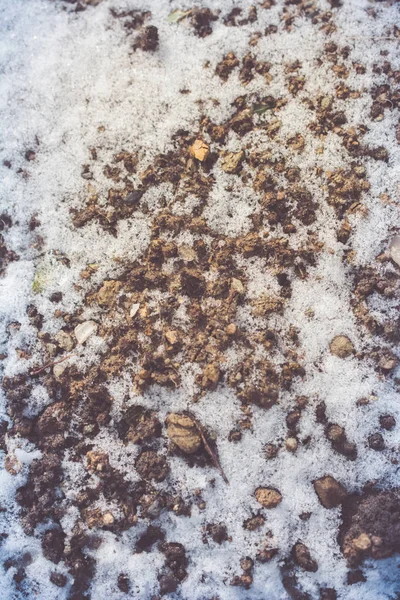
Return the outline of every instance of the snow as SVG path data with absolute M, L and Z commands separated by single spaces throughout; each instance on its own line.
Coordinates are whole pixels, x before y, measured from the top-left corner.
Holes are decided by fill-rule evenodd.
M 253 430 L 245 432 L 239 445 L 228 441 L 228 434 L 242 416 L 239 399 L 223 384 L 192 406 L 196 365 L 182 366 L 182 387 L 172 392 L 155 387 L 141 396 L 134 395 L 129 375 L 107 382 L 114 401 L 112 416 L 117 421 L 125 401 L 157 410 L 162 421 L 169 412 L 190 409 L 207 429 L 217 434 L 219 457 L 230 483 L 228 488 L 215 469 L 189 468 L 179 457 L 170 459 L 171 474 L 168 483 L 189 499 L 200 488 L 207 508 L 194 508 L 190 518 L 162 512 L 159 521 L 168 541 L 181 541 L 190 559 L 188 576 L 173 599 L 202 600 L 215 596 L 223 600 L 287 600 L 288 595 L 282 585 L 279 559 L 255 566 L 253 586 L 248 591 L 228 585 L 233 576 L 240 573 L 239 559 L 256 553 L 255 539 L 268 541 L 286 555 L 300 538 L 320 563 L 317 573 L 300 573 L 297 579 L 313 600 L 318 598 L 319 586 L 335 587 L 341 600 L 386 600 L 398 594 L 398 555 L 379 563 L 369 562 L 367 582 L 346 586 L 347 568 L 336 539 L 341 509 L 325 510 L 310 491 L 312 480 L 329 472 L 352 493 L 374 479 L 397 487 L 400 483 L 398 469 L 385 454 L 369 450 L 365 440 L 376 431 L 380 414 L 391 413 L 400 423 L 400 409 L 395 385 L 375 372 L 371 361 L 352 357 L 342 360 L 329 354 L 329 343 L 335 335 L 348 335 L 358 352 L 373 347 L 374 340 L 357 322 L 352 309 L 343 245 L 336 240 L 336 218 L 315 168 L 328 172 L 345 166 L 349 159 L 338 137 L 331 132 L 320 143 L 306 127 L 316 117 L 300 99 L 335 93 L 336 77 L 328 66 L 317 68 L 327 37 L 306 18 L 297 18 L 292 30 L 261 37 L 256 50 L 258 59 L 272 62 L 270 85 L 259 75 L 243 90 L 236 69 L 224 84 L 214 74 L 215 66 L 232 48 L 240 60 L 247 52 L 252 25 L 228 28 L 220 20 L 213 24 L 213 34 L 203 39 L 195 38 L 186 19 L 177 25 L 166 22 L 169 12 L 182 6 L 175 0 L 136 0 L 134 8 L 152 10 L 151 23 L 160 29 L 160 48 L 156 53 L 133 52 L 120 20 L 110 18 L 110 8 L 132 8 L 132 1 L 107 0 L 78 14 L 62 10 L 63 2 L 44 0 L 0 0 L 0 168 L 1 210 L 12 217 L 13 226 L 3 234 L 8 247 L 21 257 L 10 264 L 0 282 L 1 352 L 7 352 L 3 375 L 22 374 L 43 361 L 25 308 L 32 303 L 44 314 L 43 330 L 54 336 L 62 326 L 48 297 L 54 292 L 63 292 L 59 310 L 74 313 L 89 290 L 121 272 L 120 261 L 140 258 L 151 238 L 151 219 L 165 198 L 175 214 L 191 214 L 199 200 L 189 195 L 176 204 L 171 185 L 162 184 L 145 192 L 150 214 L 137 213 L 118 224 L 117 238 L 93 222 L 78 230 L 71 226 L 71 208 L 81 208 L 94 188 L 105 206 L 109 182 L 101 171 L 118 150 L 140 151 L 140 165 L 147 166 L 156 154 L 171 149 L 171 135 L 178 129 L 196 130 L 203 109 L 216 124 L 232 116 L 231 102 L 241 94 L 287 96 L 289 101 L 278 113 L 283 126 L 274 140 L 254 131 L 245 138 L 279 158 L 289 137 L 300 132 L 306 140 L 303 153 L 290 153 L 290 165 L 301 169 L 307 186 L 319 204 L 317 222 L 310 226 L 325 245 L 307 280 L 295 280 L 284 314 L 269 321 L 278 332 L 297 326 L 307 375 L 268 412 L 254 406 Z M 369 214 L 352 216 L 353 267 L 375 263 L 378 255 L 389 248 L 396 263 L 399 210 L 400 148 L 394 135 L 399 112 L 386 110 L 382 121 L 370 121 L 371 96 L 361 94 L 360 98 L 336 101 L 336 110 L 345 110 L 349 127 L 367 123 L 364 143 L 387 148 L 389 162 L 363 159 L 371 187 L 364 199 Z M 0 569 L 1 600 L 67 599 L 71 576 L 65 589 L 56 588 L 48 579 L 55 566 L 43 557 L 38 534 L 27 536 L 20 526 L 14 491 L 26 481 L 29 463 L 40 454 L 32 445 L 17 437 L 9 443 L 24 466 L 19 475 L 0 472 L 0 505 L 7 508 L 7 519 L 0 514 L 1 530 L 9 535 L 0 546 L 0 562 L 28 551 L 33 560 L 25 569 L 30 583 L 25 592 L 17 592 L 12 579 L 16 568 Z M 359 61 L 367 66 L 367 78 L 352 71 L 345 84 L 352 89 L 381 83 L 371 69 L 376 62 L 387 60 L 400 69 L 398 43 L 387 32 L 400 20 L 395 4 L 344 0 L 331 39 L 341 47 L 349 44 L 351 53 L 344 65 Z M 92 598 L 120 600 L 126 596 L 115 586 L 121 567 L 134 583 L 129 597 L 148 600 L 157 592 L 157 572 L 165 559 L 158 550 L 135 555 L 132 550 L 144 527 L 140 525 L 118 536 L 102 531 L 103 544 L 92 552 L 98 565 L 91 589 Z M 217 179 L 203 214 L 209 226 L 226 235 L 237 236 L 251 231 L 251 215 L 260 209 L 260 197 L 223 172 L 217 162 L 212 173 Z M 275 461 L 265 461 L 262 447 L 269 442 L 285 445 L 285 416 L 300 394 L 311 398 L 301 420 L 300 439 L 311 436 L 311 443 L 292 454 L 281 448 Z M 352 462 L 335 453 L 315 418 L 315 405 L 324 400 L 329 421 L 345 426 L 348 439 L 358 445 L 358 459 Z M 139 478 L 132 465 L 139 449 L 124 446 L 117 437 L 102 431 L 93 440 L 96 449 L 108 452 L 111 465 L 121 470 L 131 482 Z M 284 496 L 281 505 L 265 514 L 261 535 L 243 529 L 242 522 L 261 509 L 253 496 L 257 485 L 276 486 Z M 247 300 L 276 290 L 276 277 L 260 258 L 240 259 L 248 277 Z M 106 346 L 101 337 L 92 335 L 71 361 L 83 369 L 94 363 Z M 286 90 L 284 65 L 300 59 L 306 87 L 293 99 Z M 202 542 L 202 526 L 223 520 L 233 541 L 220 545 Z M 64 460 L 66 498 L 73 498 L 85 474 L 68 456 Z M 237 325 L 250 334 L 267 326 L 267 320 L 254 317 L 246 305 L 238 311 Z M 269 11 L 258 7 L 257 31 L 276 23 L 284 4 L 279 0 Z M 29 416 L 37 415 L 50 401 L 44 387 L 37 385 L 32 392 Z M 82 165 L 88 163 L 91 146 L 100 149 L 90 182 L 81 177 Z M 397 306 L 376 298 L 376 313 L 396 314 Z M 79 514 L 70 506 L 62 524 L 70 534 Z M 216 0 L 209 5 L 225 14 L 236 4 L 229 0 Z M 90 283 L 80 279 L 80 272 L 94 262 L 98 267 Z M 226 148 L 238 152 L 243 141 L 230 131 Z M 399 433 L 384 432 L 388 446 L 399 447 Z M 295 247 L 302 246 L 306 228 L 300 229 L 289 242 Z M 81 319 L 98 321 L 95 309 L 86 308 Z M 29 346 L 33 357 L 22 360 L 16 349 Z M 178 244 L 192 243 L 194 235 L 182 231 Z M 243 356 L 231 350 L 229 364 L 239 364 Z M 33 232 L 29 230 L 29 220 L 36 215 L 41 225 Z M 12 321 L 19 321 L 21 328 L 10 335 L 7 328 Z M 357 399 L 376 397 L 368 406 L 357 406 Z M 313 513 L 309 522 L 297 518 L 305 510 Z M 31 148 L 37 155 L 30 163 L 23 156 Z M 183 303 L 177 316 L 185 324 L 186 308 Z M 333 10 L 326 0 L 316 3 L 325 10 Z M 31 286 L 40 277 L 40 290 L 35 294 Z M 135 317 L 140 304 L 132 303 L 131 316 Z M 369 8 L 376 10 L 377 18 L 368 17 Z M 251 0 L 240 2 L 246 12 Z M 43 245 L 38 247 L 36 235 L 43 237 Z M 68 257 L 68 267 L 56 255 Z M 386 193 L 393 203 L 380 200 Z M 6 415 L 4 397 L 0 409 Z M 273 360 L 281 359 L 280 348 Z

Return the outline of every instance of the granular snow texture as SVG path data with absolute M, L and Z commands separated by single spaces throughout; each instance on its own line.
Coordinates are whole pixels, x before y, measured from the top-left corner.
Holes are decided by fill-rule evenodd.
M 187 2 L 159 0 L 0 0 L 0 178 L 0 289 L 2 385 L 0 411 L 0 600 L 110 600 L 171 598 L 177 600 L 380 600 L 400 598 L 399 341 L 400 93 L 400 17 L 397 3 L 368 0 L 291 0 Z

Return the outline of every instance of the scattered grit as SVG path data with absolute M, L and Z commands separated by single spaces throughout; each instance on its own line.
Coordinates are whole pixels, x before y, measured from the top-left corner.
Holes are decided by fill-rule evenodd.
M 2 385 L 0 431 L 0 594 L 2 600 L 176 599 L 187 600 L 379 600 L 400 598 L 400 558 L 399 397 L 400 177 L 400 17 L 395 3 L 369 0 L 267 0 L 254 3 L 216 0 L 209 4 L 159 0 L 0 0 L 0 23 L 1 329 Z

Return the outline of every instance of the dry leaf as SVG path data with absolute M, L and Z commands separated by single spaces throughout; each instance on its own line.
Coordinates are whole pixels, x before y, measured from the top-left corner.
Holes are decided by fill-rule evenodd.
M 189 16 L 192 11 L 192 10 L 183 11 L 179 9 L 175 10 L 168 16 L 167 21 L 170 23 L 177 23 L 188 16 Z

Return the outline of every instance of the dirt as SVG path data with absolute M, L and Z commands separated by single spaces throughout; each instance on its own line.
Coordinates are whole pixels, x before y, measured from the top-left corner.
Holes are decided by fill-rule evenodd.
M 42 350 L 43 363 L 26 374 L 2 379 L 11 424 L 0 423 L 1 444 L 5 447 L 5 436 L 25 437 L 42 451 L 42 457 L 32 462 L 27 482 L 16 491 L 23 527 L 31 535 L 41 523 L 54 523 L 40 538 L 44 556 L 54 564 L 65 563 L 73 580 L 68 600 L 90 599 L 89 590 L 96 566 L 88 551 L 96 545 L 96 529 L 118 534 L 144 521 L 147 527 L 135 545 L 136 552 L 150 552 L 156 546 L 165 559 L 158 575 L 160 596 L 176 592 L 190 569 L 190 558 L 180 541 L 167 541 L 156 519 L 167 510 L 184 519 L 203 499 L 180 494 L 168 479 L 176 457 L 188 467 L 211 467 L 215 477 L 226 479 L 216 448 L 217 432 L 211 432 L 188 413 L 169 413 L 164 421 L 158 412 L 141 405 L 126 406 L 116 420 L 111 416 L 113 401 L 105 383 L 129 372 L 138 395 L 158 386 L 176 390 L 181 386 L 182 369 L 193 368 L 196 393 L 187 401 L 194 404 L 223 383 L 231 389 L 240 403 L 241 416 L 227 438 L 231 444 L 241 444 L 242 435 L 253 427 L 254 406 L 268 413 L 307 376 L 298 330 L 288 322 L 277 332 L 273 320 L 283 314 L 295 283 L 307 279 L 325 245 L 313 228 L 319 207 L 301 172 L 290 165 L 290 155 L 303 152 L 307 140 L 299 133 L 287 137 L 278 154 L 242 138 L 250 132 L 266 135 L 272 144 L 282 128 L 280 114 L 288 99 L 252 93 L 250 83 L 260 75 L 268 85 L 273 79 L 271 63 L 257 59 L 257 38 L 274 34 L 274 24 L 249 41 L 249 50 L 240 61 L 232 51 L 219 58 L 214 76 L 226 84 L 236 72 L 244 91 L 228 108 L 226 121 L 216 124 L 206 109 L 190 131 L 178 129 L 170 139 L 172 149 L 158 154 L 144 165 L 141 155 L 117 147 L 111 164 L 101 164 L 100 148 L 90 148 L 80 173 L 88 191 L 84 205 L 71 211 L 71 226 L 83 230 L 93 222 L 117 238 L 119 225 L 137 213 L 150 217 L 151 242 L 136 261 L 121 259 L 119 275 L 98 285 L 90 284 L 95 268 L 89 265 L 79 276 L 92 287 L 76 312 L 57 314 L 63 326 L 57 334 L 44 332 L 41 310 L 31 305 L 26 312 Z M 362 93 L 347 86 L 349 72 L 341 62 L 350 51 L 327 41 L 325 59 L 337 77 L 336 97 L 318 95 L 303 101 L 314 116 L 308 131 L 318 141 L 335 134 L 348 157 L 348 168 L 316 173 L 340 224 L 335 234 L 352 261 L 352 215 L 365 213 L 364 194 L 371 188 L 362 159 L 368 157 L 378 163 L 389 159 L 383 147 L 369 147 L 363 140 L 368 128 L 350 128 L 339 101 Z M 400 550 L 400 498 L 398 490 L 375 490 L 352 496 L 328 473 L 309 486 L 325 509 L 343 508 L 338 541 L 351 569 L 368 557 L 385 558 Z M 351 303 L 357 325 L 376 335 L 383 344 L 365 350 L 380 375 L 389 379 L 398 362 L 389 345 L 399 341 L 398 322 L 377 322 L 369 297 L 395 298 L 399 290 L 399 278 L 383 260 L 380 272 L 372 265 L 351 271 Z M 285 412 L 285 438 L 264 444 L 264 455 L 269 464 L 282 452 L 296 453 L 308 444 L 299 434 L 303 414 L 311 408 L 336 454 L 354 462 L 358 455 L 357 446 L 341 425 L 329 420 L 323 399 L 310 408 L 309 398 L 297 395 Z M 209 225 L 204 213 L 216 183 L 212 169 L 216 166 L 243 188 L 261 195 L 260 210 L 253 214 L 249 233 L 227 235 Z M 259 544 L 255 559 L 245 556 L 229 585 L 250 589 L 257 564 L 279 557 L 285 588 L 291 598 L 309 598 L 297 585 L 296 568 L 316 573 L 319 562 L 302 541 L 297 541 L 288 555 L 281 555 L 280 547 Z M 192 8 L 186 19 L 196 38 L 213 35 L 213 26 L 219 19 L 228 27 L 242 27 L 257 22 L 257 13 L 275 3 L 267 1 L 244 12 L 238 7 L 223 16 L 210 8 Z M 156 54 L 162 41 L 148 11 L 111 11 L 112 18 L 132 37 L 132 51 Z M 68 452 L 97 482 L 96 486 L 84 485 L 74 500 L 68 499 L 79 515 L 73 537 L 67 541 L 61 524 L 67 498 L 63 485 L 62 461 Z M 109 431 L 125 444 L 139 447 L 134 466 L 139 480 L 132 484 L 112 464 L 107 453 L 93 450 L 93 438 L 101 431 Z M 106 348 L 96 364 L 83 371 L 68 364 L 54 371 L 55 360 L 76 350 L 76 341 L 83 343 L 86 323 L 94 323 L 93 331 L 104 340 Z M 371 118 L 377 119 L 400 105 L 400 96 L 394 85 L 400 78 L 387 61 L 376 67 L 386 82 L 371 91 Z M 290 31 L 299 15 L 314 22 L 327 37 L 333 31 L 332 14 L 306 2 L 286 2 L 280 18 L 283 29 Z M 145 193 L 163 184 L 172 185 L 177 205 L 192 195 L 197 203 L 191 215 L 177 214 L 164 202 L 150 215 Z M 261 258 L 274 275 L 276 293 L 263 292 L 249 298 L 249 278 L 243 260 Z M 385 433 L 397 427 L 394 415 L 382 414 L 374 432 L 364 442 L 377 453 L 386 450 Z M 261 482 L 253 494 L 262 509 L 276 509 L 285 499 L 280 491 Z M 299 61 L 286 65 L 285 78 L 288 95 L 297 96 L 306 85 Z M 343 333 L 330 340 L 330 353 L 343 361 L 359 354 L 350 338 Z M 46 389 L 51 403 L 36 416 L 25 416 L 31 392 L 38 383 Z M 229 528 L 224 522 L 206 524 L 203 541 L 210 544 L 230 543 Z M 109 184 L 106 204 L 90 184 L 99 163 Z M 264 324 L 248 334 L 237 325 L 239 313 L 244 310 Z M 0 235 L 1 274 L 18 258 Z M 255 534 L 265 525 L 267 510 L 246 519 L 242 528 Z M 70 0 L 62 5 L 77 12 L 96 6 L 101 0 Z M 101 495 L 117 505 L 116 515 L 95 506 Z M 60 589 L 67 585 L 67 577 L 54 569 L 49 580 Z M 121 593 L 130 594 L 130 578 L 122 571 L 117 582 Z M 14 226 L 10 216 L 0 215 L 0 231 L 6 233 Z M 240 151 L 230 152 L 228 140 L 233 131 L 239 137 Z M 320 599 L 336 599 L 335 589 L 320 589 Z M 17 475 L 17 464 L 10 456 L 5 465 L 8 472 Z M 194 242 L 181 244 L 179 233 L 189 231 Z M 85 321 L 86 308 L 94 310 L 96 321 Z M 291 242 L 300 231 L 303 240 L 297 250 Z M 234 350 L 243 358 L 234 364 L 229 358 Z M 27 162 L 36 161 L 35 151 L 26 151 Z M 273 118 L 261 122 L 258 116 L 273 111 Z M 57 305 L 63 298 L 54 294 L 48 300 Z M 182 310 L 186 317 L 185 326 L 177 324 Z M 362 76 L 364 67 L 356 63 L 353 69 Z M 355 570 L 348 583 L 354 584 L 359 576 Z M 306 522 L 312 513 L 302 513 Z M 133 173 L 140 183 L 132 184 Z
M 368 491 L 360 495 L 350 495 L 343 504 L 343 523 L 340 529 L 339 539 L 342 550 L 350 566 L 354 567 L 360 564 L 366 557 L 385 558 L 400 550 L 400 496 L 397 488 L 390 491 L 378 490 Z

